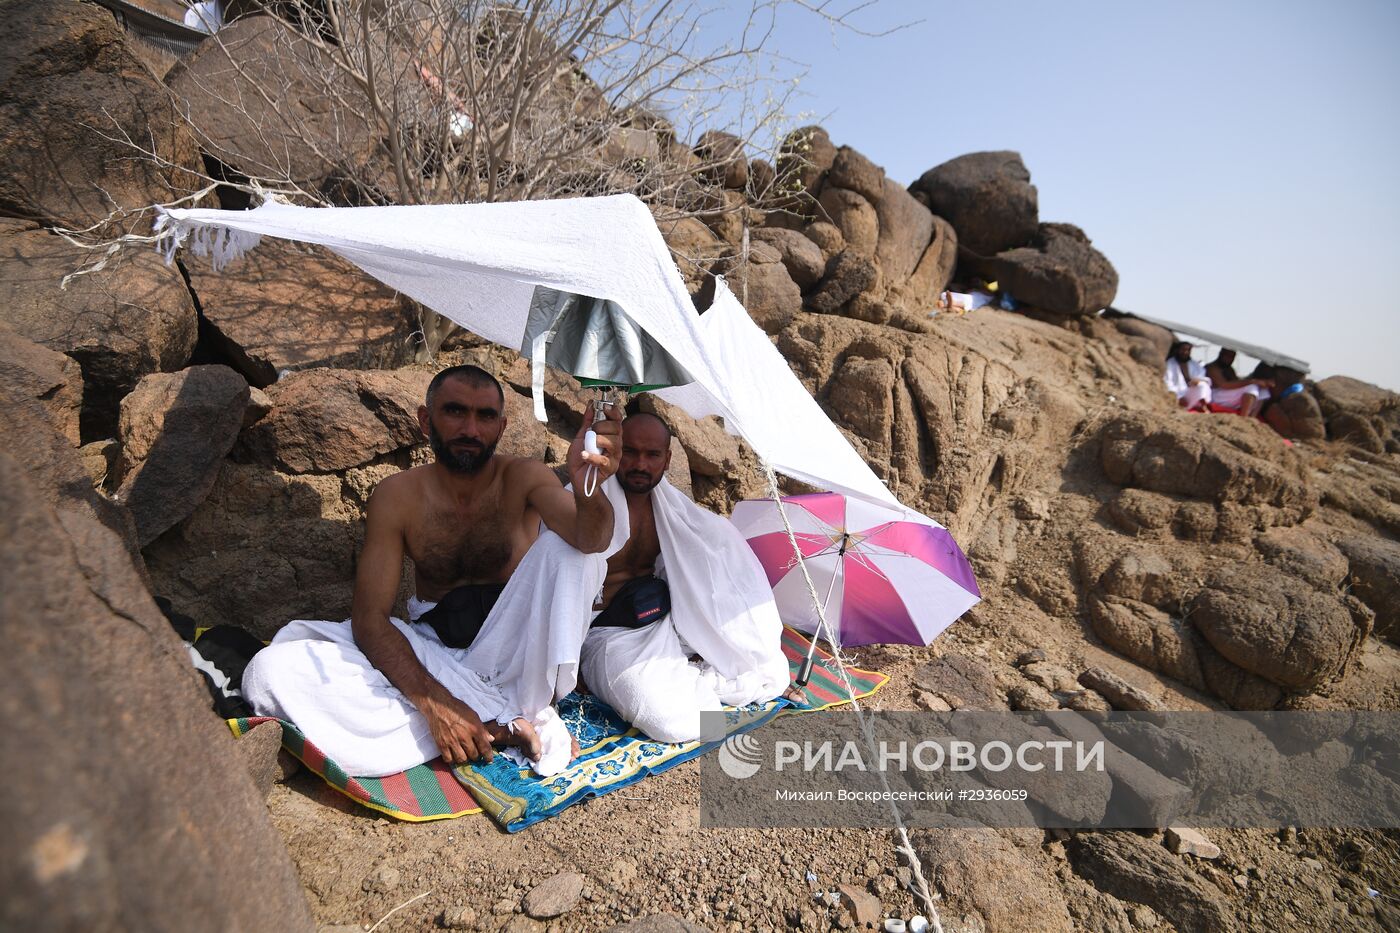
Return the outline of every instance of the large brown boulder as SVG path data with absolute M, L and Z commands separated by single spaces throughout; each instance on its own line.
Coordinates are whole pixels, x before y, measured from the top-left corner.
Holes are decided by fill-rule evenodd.
M 806 126 L 790 132 L 781 143 L 776 166 L 776 182 L 782 205 L 809 214 L 815 198 L 819 195 L 828 171 L 834 163 L 838 152 L 825 129 L 819 126 Z
M 39 345 L 5 328 L 0 326 L 0 400 L 5 404 L 13 404 L 19 399 L 33 400 L 43 405 L 59 433 L 75 447 L 80 444 L 79 426 L 83 387 L 80 368 L 72 358 Z
M 1351 593 L 1375 612 L 1375 633 L 1396 642 L 1400 642 L 1400 544 L 1377 536 L 1363 535 L 1347 535 L 1336 540 L 1337 547 L 1346 557 L 1353 582 Z
M 393 368 L 410 362 L 414 349 L 412 334 L 418 326 L 404 298 L 349 263 L 323 249 L 267 238 L 259 247 L 222 272 L 215 272 L 209 260 L 192 256 L 185 260 L 192 288 L 199 298 L 209 338 L 253 386 L 264 387 L 276 381 L 280 373 L 314 367 L 361 369 Z
M 319 369 L 291 374 L 266 390 L 273 409 L 242 436 L 241 455 L 292 473 L 330 473 L 366 464 L 380 456 L 422 442 L 416 414 L 425 397 L 431 373 L 407 371 L 358 371 Z
M 889 459 L 894 415 L 894 390 L 898 373 L 889 360 L 848 357 L 833 377 L 824 400 L 839 422 L 847 426 L 868 443 L 868 451 L 880 459 Z
M 747 205 L 743 194 L 737 190 L 725 189 L 712 196 L 713 206 L 698 215 L 717 237 L 731 247 L 741 247 L 748 217 Z
M 121 404 L 121 438 L 127 471 L 117 497 L 131 511 L 143 546 L 192 513 L 212 488 L 223 461 L 238 437 L 249 400 L 249 387 L 243 377 L 225 365 L 200 365 L 172 374 L 155 374 L 145 377 Z
M 1053 313 L 1076 315 L 1093 314 L 1109 306 L 1115 297 L 1118 283 L 1117 272 L 1105 256 L 1093 247 L 1083 231 L 1070 224 L 1043 223 L 1030 245 L 1002 252 L 990 259 L 975 261 L 971 266 L 985 278 L 996 281 L 1020 303 Z
M 957 236 L 951 225 L 941 217 L 930 215 L 932 222 L 931 239 L 907 281 L 891 283 L 890 299 L 915 312 L 928 312 L 936 306 L 938 297 L 947 287 L 953 275 L 957 260 Z
M 1137 540 L 1124 547 L 1123 538 L 1092 533 L 1081 536 L 1075 546 L 1075 571 L 1088 592 L 1089 617 L 1094 632 L 1110 647 L 1141 665 L 1171 677 L 1192 688 L 1213 693 L 1236 709 L 1275 709 L 1285 695 L 1285 688 L 1222 655 L 1197 628 L 1193 601 L 1202 593 L 1201 583 L 1211 563 L 1206 554 L 1180 544 L 1164 547 Z M 1336 596 L 1317 595 L 1321 605 L 1340 606 Z M 1245 574 L 1272 573 L 1256 565 L 1242 565 Z
M 707 172 L 713 180 L 728 189 L 743 190 L 748 182 L 748 163 L 744 153 L 743 141 L 732 134 L 717 130 L 710 130 L 701 134 L 693 151 L 707 167 Z
M 1191 622 L 1223 657 L 1239 667 L 1287 688 L 1308 690 L 1342 677 L 1356 657 L 1370 629 L 1370 616 L 1355 614 L 1337 597 L 1322 593 L 1285 573 L 1251 564 L 1231 563 L 1217 570 L 1191 604 Z
M 1393 536 L 1400 536 L 1400 475 L 1392 464 L 1382 457 L 1368 456 L 1352 456 L 1328 469 L 1318 470 L 1315 474 L 1322 488 L 1322 500 L 1324 504 L 1334 507 L 1371 524 Z
M 1380 427 L 1374 419 L 1365 417 L 1352 411 L 1341 411 L 1332 415 L 1327 421 L 1328 432 L 1333 440 L 1351 445 L 1373 454 L 1384 454 L 1386 449 L 1386 442 L 1382 439 Z
M 753 232 L 755 240 L 769 244 L 778 249 L 783 264 L 792 279 L 800 289 L 806 290 L 817 283 L 825 271 L 825 259 L 821 250 L 814 242 L 802 233 L 782 228 L 761 228 Z
M 1265 408 L 1264 417 L 1267 423 L 1283 436 L 1298 440 L 1323 440 L 1326 436 L 1326 424 L 1318 403 L 1310 392 L 1297 392 L 1275 401 Z
M 179 101 L 204 151 L 244 175 L 290 182 L 313 192 L 331 195 L 344 179 L 371 179 L 377 174 L 372 167 L 379 145 L 365 114 L 365 93 L 356 89 L 327 54 L 272 16 L 249 16 L 234 21 L 219 31 L 217 41 L 207 41 L 168 72 L 166 82 Z
M 1176 337 L 1170 330 L 1157 324 L 1129 315 L 1117 315 L 1110 318 L 1115 328 L 1130 338 L 1133 344 L 1131 352 L 1134 358 L 1145 365 L 1152 367 L 1162 367 Z
M 1188 625 L 1156 607 L 1140 601 L 1111 595 L 1096 594 L 1090 597 L 1090 618 L 1094 632 L 1106 643 L 1125 656 L 1147 668 L 1167 675 L 1195 689 L 1206 689 L 1207 685 L 1201 657 L 1199 637 Z
M 23 466 L 45 502 L 50 505 L 62 503 L 65 508 L 78 512 L 102 525 L 121 541 L 139 573 L 144 574 L 134 523 L 128 510 L 95 491 L 93 478 L 63 432 L 64 424 L 43 401 L 28 396 L 22 388 L 0 383 L 0 433 L 11 439 L 10 454 Z
M 112 14 L 98 5 L 70 0 L 5 0 L 0 5 L 0 213 L 45 220 L 78 230 L 105 220 L 114 209 L 138 210 L 186 195 L 200 186 L 190 170 L 198 168 L 198 151 L 190 132 L 147 67 L 131 52 Z M 132 228 L 130 219 L 108 228 L 113 232 Z M 149 214 L 138 232 L 148 232 Z
M 764 256 L 765 261 L 757 262 L 752 259 L 734 273 L 728 285 L 742 303 L 755 323 L 769 334 L 776 334 L 786 327 L 801 309 L 803 300 L 801 290 L 791 277 L 778 255 L 777 250 L 773 248 L 771 256 Z M 772 248 L 760 243 L 755 245 L 768 249 Z
M 885 174 L 883 169 L 873 163 L 861 153 L 847 146 L 839 148 L 827 176 L 827 182 L 832 185 L 858 193 L 872 204 L 884 197 L 885 185 Z
M 0 714 L 5 718 L 0 754 L 10 766 L 1 817 L 7 842 L 0 850 L 0 927 L 62 930 L 315 929 L 292 862 L 227 728 L 208 708 L 208 696 L 177 637 L 156 607 L 121 539 L 77 503 L 51 497 L 10 452 L 0 452 L 0 634 L 7 648 L 0 657 Z M 42 437 L 9 435 L 11 448 L 43 445 Z
M 1335 592 L 1344 581 L 1348 571 L 1347 558 L 1330 542 L 1301 528 L 1272 528 L 1257 537 L 1254 542 L 1256 548 L 1271 565 L 1323 592 Z
M 224 461 L 212 489 L 192 514 L 146 547 L 144 553 L 154 592 L 170 599 L 177 610 L 204 625 L 235 625 L 266 641 L 291 619 L 344 619 L 350 616 L 355 558 L 362 541 L 363 507 L 375 484 L 408 464 L 406 454 L 400 462 L 374 464 L 330 474 L 287 474 L 258 463 Z
M 676 217 L 661 215 L 654 209 L 658 228 L 672 253 L 673 257 L 690 294 L 695 297 L 708 284 L 711 289 L 709 297 L 713 297 L 713 271 L 722 254 L 726 252 L 725 246 L 710 228 L 694 216 Z
M 878 236 L 875 255 L 881 266 L 885 281 L 890 284 L 903 283 L 912 275 L 929 246 L 934 234 L 933 215 L 901 186 L 885 177 L 881 196 L 874 203 L 878 220 Z
M 844 250 L 846 245 L 841 231 L 834 225 L 826 221 L 816 220 L 804 226 L 802 233 L 820 248 L 824 260 L 828 261 L 834 256 Z
M 922 192 L 932 212 L 948 220 L 956 230 L 959 243 L 976 254 L 987 256 L 1027 244 L 1036 236 L 1039 220 L 1036 188 L 1030 183 L 1030 175 L 1018 153 L 1008 151 L 968 153 L 928 170 L 909 189 L 914 192 Z
M 817 289 L 807 298 L 806 305 L 809 310 L 824 314 L 838 314 L 850 300 L 870 287 L 876 281 L 876 270 L 872 262 L 856 250 L 846 249 L 835 256 L 828 262 L 825 274 Z
M 1100 890 L 1122 900 L 1146 905 L 1170 921 L 1178 930 L 1217 933 L 1234 929 L 1230 911 L 1218 889 L 1197 876 L 1185 862 L 1167 852 L 1165 847 L 1127 831 L 1078 833 L 1066 847 L 1074 870 Z
M 1307 471 L 1299 456 L 1285 446 L 1271 430 L 1255 421 L 1231 416 L 1211 416 L 1138 412 L 1113 418 L 1101 431 L 1101 461 L 1108 479 L 1116 484 L 1221 503 L 1232 502 L 1277 508 L 1295 522 L 1310 513 L 1318 500 L 1309 483 Z
M 115 436 L 120 399 L 147 373 L 178 370 L 188 361 L 196 343 L 198 323 L 195 307 L 178 269 L 167 266 L 153 250 L 127 251 L 100 271 L 72 279 L 66 289 L 59 288 L 63 279 L 93 258 L 58 237 L 20 221 L 0 221 L 0 322 L 32 341 L 72 357 L 80 364 L 85 382 L 82 422 L 83 440 Z
M 819 199 L 819 214 L 836 226 L 840 231 L 848 248 L 868 258 L 873 258 L 876 254 L 880 232 L 877 210 L 865 197 L 853 191 L 828 184 L 823 189 Z
M 1356 444 L 1374 452 L 1400 452 L 1400 394 L 1346 376 L 1333 376 L 1312 385 L 1331 437 Z

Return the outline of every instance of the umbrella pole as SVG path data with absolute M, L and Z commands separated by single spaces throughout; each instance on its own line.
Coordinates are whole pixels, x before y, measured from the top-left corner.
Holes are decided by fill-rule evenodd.
M 814 631 L 805 657 L 794 684 L 799 687 L 805 687 L 809 681 L 814 664 L 814 659 L 818 637 L 818 632 Z M 837 575 L 842 569 L 849 536 L 843 533 L 843 537 L 829 588 L 821 607 L 822 613 L 818 621 L 818 629 L 824 620 L 825 612 L 834 589 Z M 828 642 L 834 653 L 837 649 L 836 644 L 832 641 L 828 623 Z

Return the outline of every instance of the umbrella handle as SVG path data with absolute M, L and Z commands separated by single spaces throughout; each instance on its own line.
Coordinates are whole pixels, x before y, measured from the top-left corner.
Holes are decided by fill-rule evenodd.
M 794 684 L 799 687 L 805 687 L 810 679 L 814 663 L 814 659 L 813 655 L 809 653 L 804 659 Z
M 590 464 L 585 472 L 584 487 L 585 495 L 591 497 L 598 486 L 598 467 L 594 464 Z M 596 440 L 596 432 L 591 429 L 585 432 L 584 443 L 584 451 L 589 454 L 596 455 L 600 452 Z

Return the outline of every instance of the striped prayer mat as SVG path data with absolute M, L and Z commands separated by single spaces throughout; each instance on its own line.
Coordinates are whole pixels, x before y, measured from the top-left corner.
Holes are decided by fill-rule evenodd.
M 440 758 L 400 773 L 379 778 L 351 777 L 335 762 L 329 759 L 290 722 L 282 721 L 283 746 L 334 789 L 360 804 L 402 820 L 415 822 L 448 819 L 481 812 L 481 809 Z M 240 736 L 262 723 L 276 720 L 266 716 L 226 720 L 235 736 Z
M 498 756 L 488 765 L 458 765 L 453 771 L 491 817 L 512 833 L 556 815 L 579 801 L 613 792 L 718 748 L 722 741 L 669 744 L 653 742 L 632 728 L 596 697 L 572 694 L 559 702 L 558 711 L 580 743 L 581 754 L 564 772 L 545 779 L 510 762 L 505 756 Z M 819 649 L 802 706 L 783 699 L 729 711 L 726 736 L 756 728 L 778 716 L 823 709 L 851 701 L 847 689 L 829 654 Z M 887 682 L 888 675 L 847 667 L 856 700 L 871 695 Z M 805 635 L 785 628 L 782 647 L 795 676 L 810 643 Z
M 650 741 L 617 717 L 610 707 L 593 697 L 574 693 L 559 702 L 559 712 L 579 740 L 583 755 L 564 773 L 545 780 L 497 755 L 490 765 L 450 768 L 438 759 L 394 775 L 378 778 L 350 777 L 289 722 L 283 720 L 283 746 L 334 789 L 362 805 L 401 820 L 418 822 L 453 818 L 484 811 L 511 833 L 545 819 L 588 797 L 612 792 L 717 748 L 718 742 L 672 745 Z M 822 709 L 848 702 L 847 690 L 828 653 L 819 649 L 802 706 L 782 699 L 731 712 L 731 733 L 758 727 L 776 716 Z M 857 700 L 872 695 L 889 680 L 886 674 L 847 668 Z M 784 628 L 782 647 L 795 677 L 809 644 L 806 635 Z M 267 716 L 226 720 L 236 737 L 264 722 L 278 721 Z

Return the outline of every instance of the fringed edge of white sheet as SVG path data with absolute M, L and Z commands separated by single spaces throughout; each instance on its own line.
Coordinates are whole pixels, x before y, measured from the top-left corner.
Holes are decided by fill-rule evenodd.
M 157 217 L 153 225 L 156 247 L 168 265 L 172 264 L 177 250 L 186 244 L 195 256 L 209 256 L 214 272 L 221 272 L 231 263 L 241 258 L 260 243 L 261 235 L 201 221 L 177 218 L 165 209 L 157 208 Z

